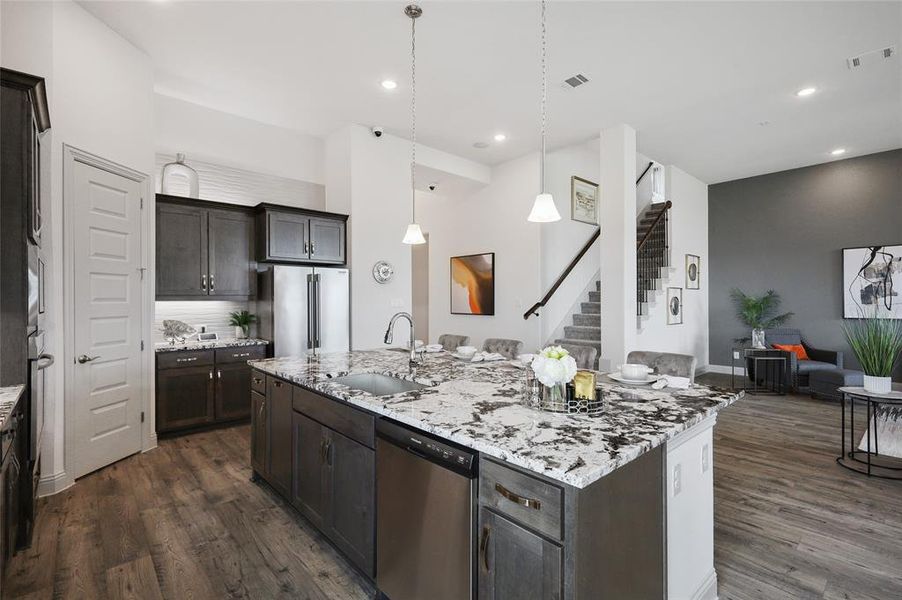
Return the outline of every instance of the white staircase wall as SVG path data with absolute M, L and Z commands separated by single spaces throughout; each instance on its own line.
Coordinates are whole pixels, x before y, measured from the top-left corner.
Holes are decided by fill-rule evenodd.
M 599 139 L 595 138 L 587 142 L 563 148 L 548 154 L 546 160 L 546 178 L 548 189 L 553 195 L 557 207 L 562 217 L 560 221 L 539 226 L 541 234 L 541 281 L 542 295 L 550 288 L 565 268 L 594 233 L 596 226 L 571 220 L 571 177 L 576 176 L 599 183 L 600 160 L 599 155 Z M 576 266 L 546 306 L 540 311 L 542 328 L 541 339 L 546 342 L 562 336 L 563 326 L 571 324 L 571 315 L 574 308 L 579 309 L 579 304 L 589 290 L 595 291 L 594 282 L 597 278 L 600 266 L 599 241 L 594 245 Z
M 695 355 L 701 370 L 708 366 L 708 192 L 706 184 L 676 167 L 669 166 L 665 168 L 667 198 L 674 204 L 668 216 L 670 232 L 669 236 L 671 267 L 663 270 L 663 277 L 659 285 L 659 290 L 650 294 L 646 315 L 636 319 L 637 330 L 634 349 L 683 353 Z M 683 325 L 667 325 L 666 304 L 666 287 L 683 287 Z M 701 256 L 701 281 L 699 290 L 686 290 L 685 261 L 686 253 Z

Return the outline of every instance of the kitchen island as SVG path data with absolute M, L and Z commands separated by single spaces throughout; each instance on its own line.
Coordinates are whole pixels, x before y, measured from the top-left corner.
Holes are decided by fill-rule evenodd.
M 673 580 L 667 566 L 676 541 L 668 538 L 668 517 L 672 520 L 668 496 L 710 495 L 710 433 L 716 413 L 740 398 L 741 394 L 697 385 L 687 390 L 638 388 L 603 382 L 605 412 L 595 417 L 552 414 L 524 406 L 521 401 L 523 371 L 507 363 L 467 363 L 443 353 L 432 355 L 411 372 L 407 354 L 392 349 L 252 361 L 255 417 L 271 416 L 269 430 L 254 426 L 255 469 L 317 525 L 324 510 L 305 501 L 296 477 L 298 467 L 310 468 L 291 428 L 292 411 L 323 425 L 374 451 L 374 419 L 384 417 L 480 453 L 478 508 L 479 597 L 594 598 L 675 597 L 674 588 L 686 586 Z M 374 372 L 418 383 L 426 387 L 380 397 L 336 382 L 336 377 Z M 664 485 L 671 470 L 667 446 L 684 449 L 700 440 L 698 472 L 707 474 L 707 489 L 690 489 L 694 470 L 681 463 L 673 468 L 674 486 Z M 336 543 L 368 576 L 374 573 L 371 547 L 351 552 Z M 695 590 L 704 597 L 715 582 L 710 564 Z M 506 565 L 501 549 L 520 546 L 515 564 Z M 341 494 L 329 494 L 316 500 L 336 502 Z M 358 476 L 366 475 L 370 459 L 365 460 Z M 710 500 L 700 499 L 705 511 L 712 512 Z M 702 539 L 712 538 L 712 531 L 702 531 Z M 543 501 L 529 502 L 529 493 Z

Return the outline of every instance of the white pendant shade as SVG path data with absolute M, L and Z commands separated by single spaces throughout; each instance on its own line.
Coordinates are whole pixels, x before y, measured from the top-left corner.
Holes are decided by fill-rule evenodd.
M 420 227 L 417 223 L 410 223 L 408 226 L 404 237 L 402 241 L 405 244 L 414 245 L 423 244 L 427 243 Z
M 528 217 L 528 221 L 541 223 L 554 222 L 562 219 L 557 209 L 551 194 L 547 193 L 542 193 L 537 195 L 531 211 Z

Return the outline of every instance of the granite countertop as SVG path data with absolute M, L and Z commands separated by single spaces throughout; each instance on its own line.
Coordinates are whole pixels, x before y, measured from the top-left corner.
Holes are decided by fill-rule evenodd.
M 24 384 L 0 388 L 0 428 L 4 427 L 17 402 L 23 393 L 25 388 Z
M 230 339 L 222 339 L 211 341 L 189 341 L 182 343 L 172 344 L 165 342 L 155 344 L 155 353 L 189 350 L 200 350 L 264 345 L 269 344 L 269 341 L 256 338 L 240 339 L 232 338 Z
M 507 363 L 469 363 L 456 360 L 446 353 L 430 354 L 413 375 L 409 374 L 407 353 L 388 350 L 328 354 L 306 358 L 277 358 L 250 362 L 254 368 L 503 460 L 581 489 L 738 400 L 743 393 L 697 385 L 687 390 L 642 388 L 602 382 L 606 405 L 604 414 L 594 417 L 548 413 L 521 404 L 521 383 L 525 372 Z M 392 375 L 431 386 L 424 389 L 379 398 L 329 380 L 350 373 L 379 373 Z

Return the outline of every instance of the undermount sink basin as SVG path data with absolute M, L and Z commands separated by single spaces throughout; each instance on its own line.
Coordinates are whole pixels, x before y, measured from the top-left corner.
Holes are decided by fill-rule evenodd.
M 426 388 L 428 386 L 396 377 L 379 374 L 354 374 L 332 379 L 332 381 L 356 390 L 360 390 L 376 396 L 381 396 L 392 395 Z

